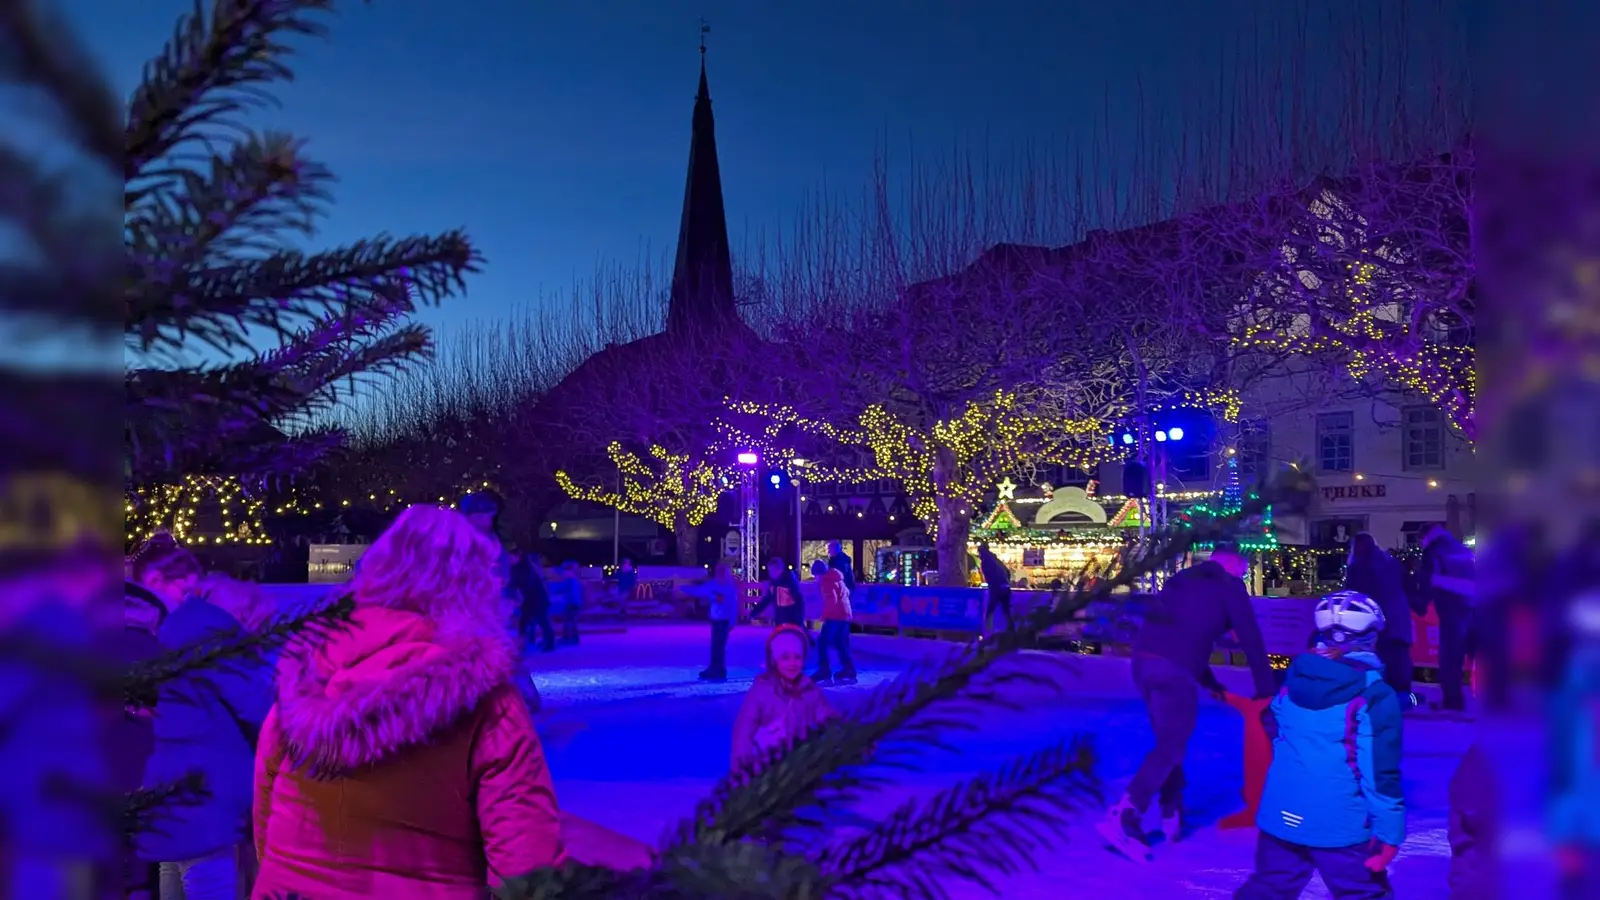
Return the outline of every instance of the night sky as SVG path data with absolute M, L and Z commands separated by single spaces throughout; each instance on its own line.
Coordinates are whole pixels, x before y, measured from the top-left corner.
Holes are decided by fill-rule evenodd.
M 822 186 L 854 192 L 867 183 L 876 148 L 936 157 L 958 146 L 987 146 L 1000 153 L 1095 130 L 1132 143 L 1135 98 L 1142 95 L 1151 116 L 1199 81 L 1215 81 L 1218 63 L 1270 3 L 1142 0 L 1112 4 L 1055 0 L 856 0 L 551 3 L 528 0 L 381 0 L 344 3 L 327 42 L 306 42 L 294 85 L 281 92 L 283 108 L 262 113 L 253 124 L 282 127 L 309 141 L 309 151 L 342 178 L 322 242 L 329 245 L 386 230 L 401 234 L 464 226 L 490 261 L 465 297 L 423 316 L 435 325 L 497 317 L 567 289 L 602 263 L 665 254 L 674 246 L 683 190 L 701 15 L 711 24 L 708 62 L 729 220 L 736 258 L 741 237 L 788 222 L 806 193 Z M 191 0 L 65 0 L 62 7 L 125 94 Z

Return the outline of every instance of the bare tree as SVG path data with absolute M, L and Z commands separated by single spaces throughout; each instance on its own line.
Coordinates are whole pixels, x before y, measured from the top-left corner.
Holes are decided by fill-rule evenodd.
M 1187 131 L 1205 136 L 1198 144 L 1228 151 L 1198 161 L 1212 199 L 1192 217 L 1195 229 L 1256 275 L 1242 284 L 1237 311 L 1217 337 L 1232 340 L 1261 371 L 1276 370 L 1274 386 L 1311 373 L 1318 392 L 1361 394 L 1397 403 L 1400 397 L 1425 397 L 1469 440 L 1475 436 L 1476 164 L 1463 26 L 1443 4 L 1402 4 L 1292 11 L 1267 35 L 1275 65 L 1235 65 L 1218 84 L 1215 96 L 1197 100 Z
M 716 422 L 728 397 L 741 395 L 759 380 L 757 335 L 740 322 L 708 323 L 696 330 L 665 330 L 670 280 L 665 267 L 642 260 L 634 266 L 609 266 L 574 288 L 567 308 L 572 330 L 546 330 L 544 356 L 577 362 L 519 423 L 519 433 L 546 446 L 566 494 L 650 518 L 674 531 L 679 561 L 694 561 L 700 525 L 724 490 L 726 455 Z
M 794 232 L 774 242 L 761 277 L 770 294 L 762 325 L 778 343 L 767 345 L 768 385 L 788 396 L 734 404 L 736 411 L 766 421 L 736 425 L 780 444 L 790 439 L 785 427 L 867 451 L 870 466 L 822 466 L 812 475 L 856 479 L 867 476 L 899 478 L 940 549 L 941 579 L 965 584 L 970 513 L 999 476 L 1037 464 L 1095 465 L 1112 454 L 1103 433 L 1118 418 L 1216 383 L 1228 348 L 1203 336 L 1222 323 L 1238 289 L 1218 285 L 1220 246 L 1195 241 L 1198 231 L 1160 224 L 1173 209 L 1171 197 L 1139 194 L 1103 171 L 1093 146 L 1077 156 L 1022 152 L 1006 164 L 977 166 L 969 157 L 921 171 L 914 166 L 905 189 L 891 183 L 885 160 L 858 209 L 825 197 L 812 201 Z

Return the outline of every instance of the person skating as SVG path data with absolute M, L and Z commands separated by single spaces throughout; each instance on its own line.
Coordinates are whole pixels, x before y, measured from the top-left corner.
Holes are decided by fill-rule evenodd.
M 1170 576 L 1148 610 L 1145 621 L 1132 643 L 1132 673 L 1136 687 L 1145 704 L 1156 742 L 1141 764 L 1123 797 L 1096 827 L 1109 844 L 1136 862 L 1150 858 L 1142 819 L 1152 800 L 1159 798 L 1163 832 L 1169 842 L 1179 839 L 1182 829 L 1183 759 L 1197 722 L 1199 693 L 1202 687 L 1220 699 L 1225 692 L 1208 665 L 1214 644 L 1231 630 L 1250 663 L 1256 699 L 1271 697 L 1277 686 L 1251 601 L 1242 579 L 1248 570 L 1248 559 L 1232 544 L 1217 544 L 1207 560 Z
M 708 601 L 708 617 L 711 627 L 710 665 L 699 674 L 699 680 L 717 682 L 727 681 L 726 649 L 731 631 L 738 614 L 739 588 L 731 567 L 725 561 L 715 566 L 712 577 L 704 582 L 684 588 L 685 593 Z
M 1335 900 L 1381 900 L 1394 897 L 1387 871 L 1405 837 L 1405 807 L 1401 783 L 1402 721 L 1399 698 L 1383 678 L 1382 663 L 1375 651 L 1385 625 L 1384 612 L 1375 600 L 1347 590 L 1322 598 L 1315 608 L 1318 648 L 1293 660 L 1282 689 L 1268 708 L 1265 723 L 1273 736 L 1274 753 L 1257 818 L 1259 833 L 1253 874 L 1234 895 L 1241 900 L 1292 900 L 1299 897 L 1317 872 Z
M 749 769 L 792 745 L 823 724 L 840 716 L 820 689 L 803 671 L 810 639 L 805 631 L 793 625 L 781 625 L 774 628 L 766 643 L 766 668 L 755 680 L 745 696 L 735 720 L 732 737 L 732 770 L 737 771 Z
M 840 541 L 835 540 L 828 543 L 828 555 L 827 564 L 832 568 L 840 572 L 847 590 L 853 593 L 856 588 L 856 581 L 853 560 L 844 549 Z
M 1371 533 L 1360 532 L 1352 540 L 1342 589 L 1363 594 L 1378 603 L 1385 616 L 1384 632 L 1377 639 L 1376 652 L 1384 665 L 1384 677 L 1401 699 L 1403 708 L 1412 706 L 1412 649 L 1414 630 L 1405 592 L 1405 573 L 1400 563 L 1379 547 Z
M 811 572 L 818 586 L 821 602 L 821 630 L 817 640 L 818 668 L 812 677 L 819 685 L 857 683 L 857 673 L 849 645 L 852 614 L 849 591 L 843 573 L 823 559 L 813 561 Z M 832 673 L 830 655 L 836 652 L 839 658 L 841 670 L 836 680 Z
M 988 543 L 982 543 L 977 547 L 981 574 L 987 586 L 984 629 L 986 633 L 991 631 L 996 612 L 1003 615 L 1008 629 L 1012 626 L 1010 572 L 1004 564 L 993 552 Z
M 805 610 L 799 582 L 794 572 L 790 570 L 782 558 L 774 557 L 767 564 L 767 587 L 763 597 L 750 612 L 751 618 L 755 618 L 770 606 L 773 610 L 773 621 L 775 626 L 790 625 L 804 630 Z
M 578 564 L 570 560 L 561 564 L 554 579 L 549 582 L 548 587 L 551 598 L 552 611 L 560 616 L 562 634 L 559 642 L 566 645 L 577 645 L 579 641 L 578 619 L 583 605 L 584 591 Z
M 614 583 L 618 600 L 625 607 L 633 599 L 638 583 L 638 572 L 631 559 L 624 558 L 615 574 Z
M 512 570 L 512 582 L 521 597 L 521 634 L 529 647 L 537 645 L 544 653 L 555 650 L 555 631 L 550 618 L 551 598 L 544 574 L 542 561 L 534 552 L 527 552 L 520 555 Z
M 1475 587 L 1475 566 L 1472 553 L 1441 524 L 1435 523 L 1425 529 L 1421 539 L 1423 550 L 1416 567 L 1411 607 L 1420 617 L 1432 605 L 1438 617 L 1439 651 L 1439 681 L 1442 691 L 1441 707 L 1448 712 L 1464 712 L 1466 708 L 1463 675 L 1467 657 L 1472 648 L 1473 611 Z

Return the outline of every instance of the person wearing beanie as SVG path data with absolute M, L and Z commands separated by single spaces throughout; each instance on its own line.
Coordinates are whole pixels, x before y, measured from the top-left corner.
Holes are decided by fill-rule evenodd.
M 1333 898 L 1393 898 L 1387 870 L 1405 837 L 1405 811 L 1400 772 L 1402 736 L 1401 704 L 1394 690 L 1385 680 L 1376 648 L 1387 623 L 1380 603 L 1362 594 L 1342 590 L 1318 600 L 1314 615 L 1317 632 L 1315 649 L 1292 660 L 1284 684 L 1263 719 L 1273 739 L 1274 751 L 1257 817 L 1259 832 L 1254 872 L 1234 896 L 1248 900 L 1290 900 L 1299 896 L 1317 872 Z
M 732 739 L 732 767 L 736 771 L 758 766 L 800 740 L 815 729 L 839 716 L 822 691 L 803 671 L 810 642 L 806 631 L 792 625 L 779 625 L 773 629 L 766 643 L 766 670 L 755 679 L 736 716 Z

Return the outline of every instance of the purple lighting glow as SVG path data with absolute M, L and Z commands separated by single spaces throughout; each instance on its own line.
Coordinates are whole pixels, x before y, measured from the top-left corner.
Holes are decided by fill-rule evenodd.
M 754 452 L 746 451 L 738 453 L 736 458 L 738 463 L 743 466 L 753 466 L 758 464 L 759 460 L 758 454 Z

